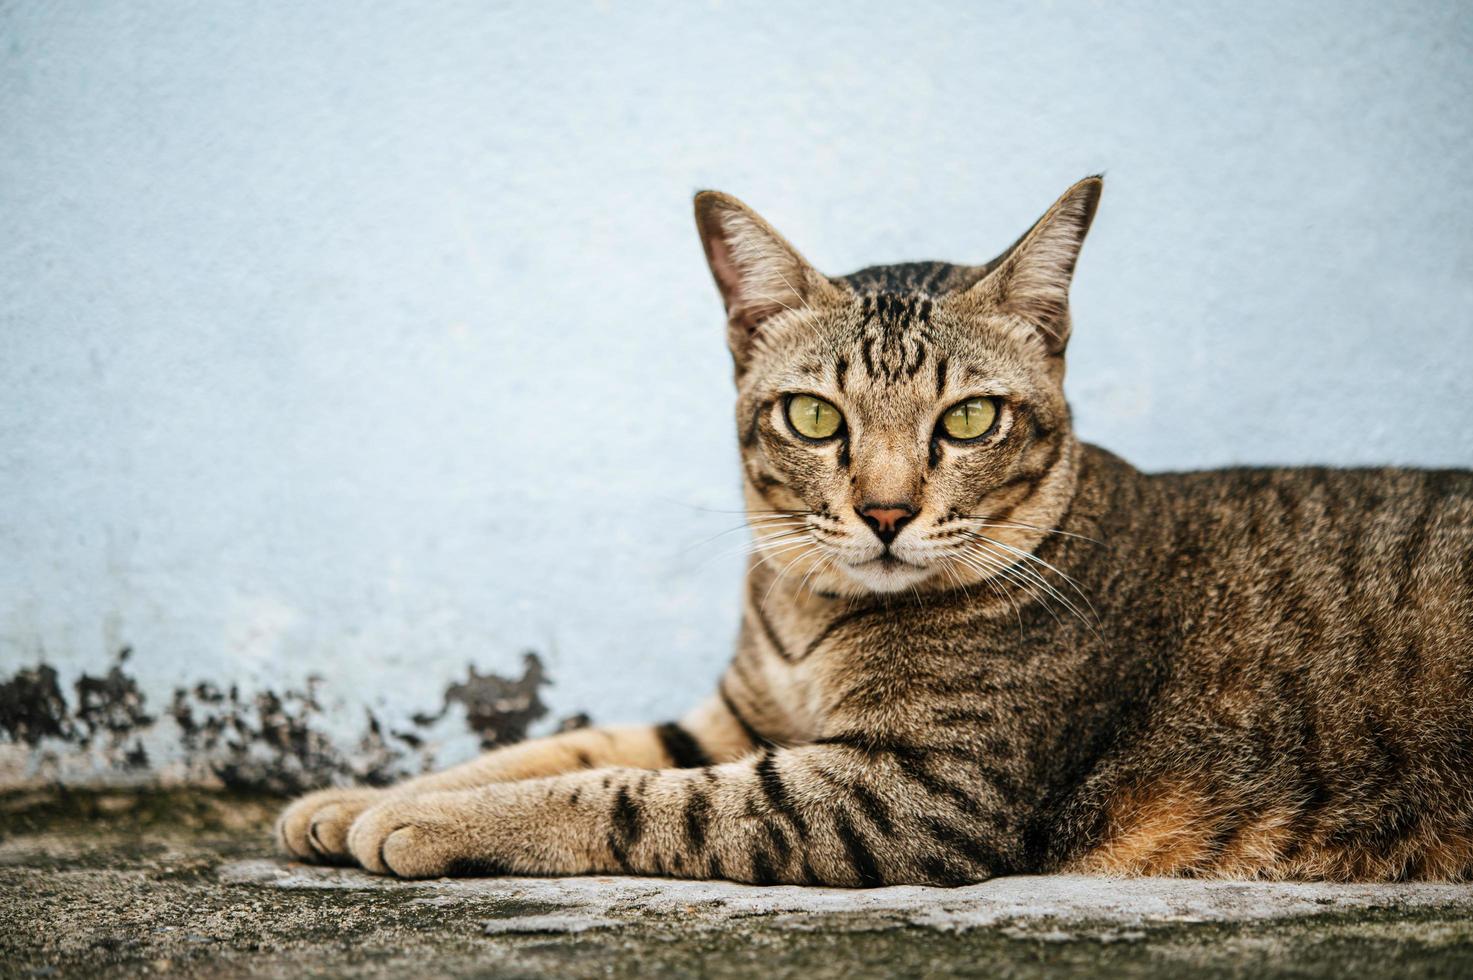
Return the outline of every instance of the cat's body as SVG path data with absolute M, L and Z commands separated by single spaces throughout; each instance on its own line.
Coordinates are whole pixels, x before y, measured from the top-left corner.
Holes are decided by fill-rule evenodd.
M 809 598 L 801 605 L 760 601 L 776 572 L 752 576 L 740 652 L 727 680 L 728 694 L 753 725 L 800 742 L 823 737 L 885 756 L 892 742 L 913 760 L 995 807 L 977 834 L 995 871 L 1079 870 L 1275 877 L 1389 878 L 1466 876 L 1473 863 L 1473 473 L 1245 469 L 1147 477 L 1100 449 L 1080 447 L 1079 495 L 1036 556 L 1071 576 L 1079 590 L 1053 579 L 1082 616 L 1054 602 L 1052 613 L 1015 584 L 1004 597 L 979 586 L 920 602 L 905 594 L 866 604 Z M 742 681 L 778 664 L 824 658 L 838 648 L 848 656 L 776 686 L 774 712 Z M 843 706 L 836 712 L 804 712 L 814 702 Z M 861 820 L 868 841 L 878 823 Z
M 280 838 L 291 853 L 402 874 L 626 872 L 847 885 L 974 882 L 997 874 L 1055 870 L 1273 877 L 1465 879 L 1473 875 L 1473 473 L 1462 471 L 1251 469 L 1149 476 L 1074 438 L 1062 394 L 1068 278 L 1099 195 L 1098 181 L 1080 183 L 1007 253 L 983 267 L 914 262 L 826 280 L 748 209 L 718 194 L 698 197 L 698 221 L 730 317 L 747 500 L 756 537 L 737 652 L 715 695 L 677 724 L 578 731 L 514 747 L 390 790 L 331 790 L 302 799 L 282 817 Z

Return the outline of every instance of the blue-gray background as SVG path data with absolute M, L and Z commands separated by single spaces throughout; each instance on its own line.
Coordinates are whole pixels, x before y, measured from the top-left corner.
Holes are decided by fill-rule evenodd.
M 667 717 L 709 688 L 734 631 L 741 533 L 697 543 L 737 523 L 738 483 L 720 310 L 691 227 L 689 194 L 708 185 L 743 196 L 830 273 L 890 259 L 991 257 L 1079 176 L 1107 172 L 1105 200 L 1077 277 L 1069 385 L 1081 433 L 1150 469 L 1248 462 L 1467 465 L 1473 460 L 1473 231 L 1473 8 L 1466 3 L 981 4 L 659 3 L 117 3 L 0 3 L 0 666 L 7 673 L 45 660 L 67 677 L 104 667 L 122 644 L 155 709 L 175 685 L 206 679 L 257 689 L 322 676 L 321 697 L 342 733 L 357 731 L 365 704 L 389 719 L 432 707 L 465 665 L 514 674 L 524 647 L 543 653 L 556 714 L 587 710 L 598 720 Z

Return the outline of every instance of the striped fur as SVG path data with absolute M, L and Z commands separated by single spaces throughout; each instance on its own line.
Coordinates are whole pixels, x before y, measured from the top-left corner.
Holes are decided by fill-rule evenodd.
M 755 541 L 736 653 L 712 696 L 676 723 L 578 731 L 495 751 L 470 764 L 386 790 L 331 790 L 296 802 L 278 829 L 289 853 L 401 875 L 631 873 L 828 885 L 963 884 L 1001 874 L 1069 869 L 1094 873 L 1350 879 L 1468 879 L 1473 867 L 1473 475 L 1465 471 L 1244 469 L 1149 476 L 1074 438 L 1062 389 L 1069 277 L 1099 196 L 1098 179 L 1077 184 L 1001 258 L 978 266 L 913 263 L 824 278 L 740 201 L 710 193 L 697 197 L 698 225 L 728 310 L 738 389 L 736 420 Z M 843 434 L 825 443 L 799 439 L 784 422 L 785 395 L 821 395 L 844 412 Z M 978 395 L 997 399 L 996 427 L 975 443 L 948 442 L 935 427 L 946 407 Z M 876 501 L 909 506 L 915 515 L 887 547 L 856 511 Z

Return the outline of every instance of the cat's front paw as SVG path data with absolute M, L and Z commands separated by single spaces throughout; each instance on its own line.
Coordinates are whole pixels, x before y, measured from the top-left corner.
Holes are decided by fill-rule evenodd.
M 307 794 L 290 804 L 277 821 L 276 836 L 279 848 L 298 860 L 332 863 L 345 863 L 351 860 L 347 840 L 349 828 L 364 811 L 387 799 L 387 790 L 365 788 L 329 789 Z
M 484 807 L 471 804 L 464 793 L 446 792 L 381 803 L 363 812 L 348 831 L 348 848 L 354 860 L 369 871 L 407 878 L 423 878 L 465 874 L 486 875 L 505 873 L 505 868 L 486 853 L 487 828 L 483 825 L 488 817 Z

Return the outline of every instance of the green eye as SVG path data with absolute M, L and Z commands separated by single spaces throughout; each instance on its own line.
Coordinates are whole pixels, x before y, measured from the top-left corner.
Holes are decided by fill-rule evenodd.
M 795 395 L 788 400 L 786 412 L 789 422 L 795 431 L 806 438 L 818 440 L 832 437 L 840 429 L 843 419 L 838 409 L 828 402 L 810 395 Z
M 985 434 L 991 429 L 997 415 L 997 406 L 991 398 L 973 398 L 954 406 L 945 413 L 942 419 L 942 427 L 949 437 L 959 440 L 973 440 Z

